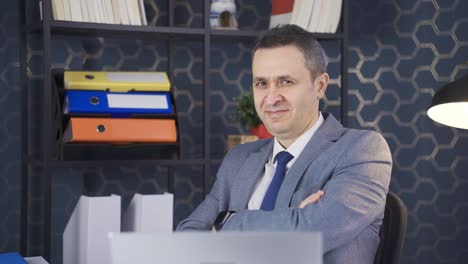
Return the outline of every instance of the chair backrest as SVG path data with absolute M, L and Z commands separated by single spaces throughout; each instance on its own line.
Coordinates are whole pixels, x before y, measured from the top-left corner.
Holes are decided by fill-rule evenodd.
M 380 231 L 380 243 L 374 260 L 374 264 L 399 264 L 407 223 L 407 208 L 401 200 L 396 194 L 389 192 L 387 196 L 384 217 Z

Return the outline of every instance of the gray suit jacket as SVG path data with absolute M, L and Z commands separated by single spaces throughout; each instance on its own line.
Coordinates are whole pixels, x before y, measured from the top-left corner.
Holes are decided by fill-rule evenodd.
M 324 244 L 324 263 L 336 263 L 359 264 L 372 263 L 379 243 L 379 230 L 383 219 L 385 203 L 391 174 L 392 160 L 388 145 L 382 136 L 376 132 L 343 128 L 331 114 L 323 113 L 325 121 L 308 143 L 301 154 L 286 175 L 278 194 L 274 211 L 247 210 L 247 205 L 256 185 L 263 173 L 264 167 L 273 147 L 273 140 L 269 139 L 237 146 L 227 154 L 218 172 L 216 180 L 209 194 L 190 216 L 179 224 L 177 230 L 210 230 L 219 212 L 229 210 L 238 211 L 223 227 L 223 231 L 271 231 L 275 230 L 294 231 L 317 231 L 322 232 Z M 326 192 L 319 202 L 309 205 L 302 209 L 297 208 L 301 201 L 311 194 L 321 189 Z

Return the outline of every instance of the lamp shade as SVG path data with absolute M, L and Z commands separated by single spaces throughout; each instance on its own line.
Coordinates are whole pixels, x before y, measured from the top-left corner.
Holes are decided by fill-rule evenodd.
M 433 97 L 431 105 L 427 112 L 429 117 L 433 120 L 444 125 L 464 129 L 468 129 L 468 74 L 459 79 L 444 86 L 438 91 L 437 91 Z

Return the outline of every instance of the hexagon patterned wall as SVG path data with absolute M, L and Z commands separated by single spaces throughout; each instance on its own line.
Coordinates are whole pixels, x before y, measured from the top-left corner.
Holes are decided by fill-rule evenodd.
M 349 69 L 350 87 L 349 98 L 350 102 L 349 113 L 351 126 L 373 129 L 383 134 L 389 143 L 393 155 L 394 163 L 391 185 L 391 190 L 399 195 L 408 207 L 408 228 L 403 252 L 402 263 L 465 263 L 468 256 L 468 252 L 464 246 L 468 229 L 468 196 L 464 195 L 468 190 L 468 177 L 464 169 L 467 164 L 466 150 L 468 133 L 462 130 L 442 126 L 434 123 L 427 117 L 426 110 L 430 103 L 435 90 L 444 84 L 453 80 L 468 72 L 468 2 L 453 0 L 383 0 L 379 1 L 350 1 L 350 58 Z
M 408 227 L 402 263 L 464 263 L 468 253 L 464 246 L 468 232 L 468 182 L 465 170 L 468 166 L 468 132 L 441 126 L 430 121 L 425 112 L 435 90 L 442 85 L 457 78 L 468 71 L 468 0 L 367 0 L 363 1 L 350 1 L 349 94 L 349 122 L 351 127 L 372 129 L 381 132 L 389 143 L 394 160 L 391 190 L 401 196 L 409 210 Z M 140 166 L 95 166 L 87 168 L 58 168 L 53 170 L 53 224 L 52 263 L 61 263 L 61 232 L 80 194 L 99 195 L 122 194 L 125 207 L 133 193 L 159 193 L 170 188 L 171 176 L 175 186 L 175 223 L 187 216 L 202 199 L 205 181 L 210 185 L 215 178 L 203 179 L 203 166 L 187 166 L 172 168 L 148 164 Z M 0 12 L 0 60 L 2 64 L 0 107 L 3 111 L 0 133 L 0 154 L 3 162 L 0 171 L 0 252 L 17 250 L 19 243 L 19 139 L 19 74 L 18 35 L 16 2 L 3 3 Z M 167 70 L 169 44 L 165 41 L 158 41 L 60 36 L 53 40 L 52 61 L 55 68 L 101 70 Z M 246 41 L 235 43 L 214 39 L 211 49 L 211 65 L 209 82 L 211 86 L 211 157 L 214 163 L 210 169 L 214 176 L 225 151 L 225 134 L 247 132 L 232 120 L 233 98 L 250 89 L 251 77 L 250 65 L 252 42 Z M 183 158 L 193 159 L 203 158 L 203 47 L 200 41 L 175 41 L 175 60 L 172 80 L 179 117 Z M 41 119 L 35 110 L 40 109 L 42 69 L 42 49 L 40 40 L 37 36 L 30 39 L 28 60 L 31 91 L 30 102 L 32 135 L 30 148 L 34 159 L 39 160 L 42 146 L 40 140 Z M 38 164 L 31 165 L 30 254 L 40 253 L 43 249 L 43 200 L 44 182 Z M 332 80 L 321 109 L 334 113 L 339 119 L 340 85 L 340 41 L 322 41 L 330 61 L 329 70 Z M 267 27 L 270 9 L 269 1 L 238 0 L 240 28 L 263 29 Z M 177 0 L 175 4 L 175 25 L 189 27 L 203 27 L 202 1 Z M 167 1 L 163 0 L 145 0 L 149 25 L 168 25 Z

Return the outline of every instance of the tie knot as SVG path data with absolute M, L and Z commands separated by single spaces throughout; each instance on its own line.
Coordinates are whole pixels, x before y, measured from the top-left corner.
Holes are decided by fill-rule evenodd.
M 277 163 L 278 161 L 278 166 L 285 166 L 290 160 L 294 158 L 289 152 L 285 151 L 281 151 L 276 155 Z

